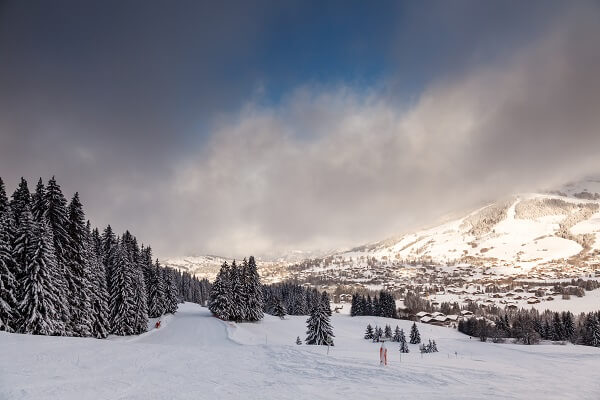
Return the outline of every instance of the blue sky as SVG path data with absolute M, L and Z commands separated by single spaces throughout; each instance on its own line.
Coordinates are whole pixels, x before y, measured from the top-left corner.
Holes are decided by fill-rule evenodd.
M 519 186 L 539 185 L 581 172 L 571 165 L 594 169 L 585 162 L 574 163 L 571 158 L 591 151 L 596 144 L 596 93 L 593 77 L 598 57 L 599 2 L 509 1 L 314 1 L 201 2 L 197 1 L 4 1 L 0 6 L 0 173 L 11 189 L 22 175 L 32 180 L 56 174 L 68 193 L 79 190 L 94 223 L 135 230 L 163 254 L 203 253 L 240 254 L 290 249 L 343 246 L 374 240 L 427 223 L 445 213 L 468 207 Z M 578 145 L 563 158 L 566 137 L 570 135 Z M 532 148 L 544 142 L 544 157 L 531 159 Z M 443 205 L 428 202 L 433 195 L 449 198 Z M 543 164 L 550 157 L 572 167 Z

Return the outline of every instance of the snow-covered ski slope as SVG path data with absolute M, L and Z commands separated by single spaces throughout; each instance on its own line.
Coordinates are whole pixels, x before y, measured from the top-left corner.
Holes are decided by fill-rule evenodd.
M 408 333 L 411 322 L 372 317 L 332 316 L 336 346 L 329 349 L 318 346 L 294 345 L 296 336 L 304 337 L 305 317 L 288 317 L 284 320 L 269 316 L 259 323 L 236 324 L 223 322 L 211 316 L 207 309 L 186 302 L 178 313 L 165 319 L 161 328 L 137 337 L 103 340 L 36 336 L 0 333 L 0 399 L 240 399 L 482 399 L 561 399 L 565 398 L 600 399 L 600 382 L 597 375 L 600 364 L 600 349 L 573 345 L 523 345 L 480 343 L 448 328 L 419 324 L 422 340 L 435 339 L 440 353 L 420 355 L 416 345 L 409 345 L 411 353 L 400 355 L 395 344 L 388 344 L 389 366 L 378 366 L 378 345 L 361 338 L 367 323 L 374 325 L 397 324 Z

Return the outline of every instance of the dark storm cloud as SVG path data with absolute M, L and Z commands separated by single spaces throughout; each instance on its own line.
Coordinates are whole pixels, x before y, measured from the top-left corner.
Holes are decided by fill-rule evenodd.
M 480 2 L 438 3 L 428 9 L 407 5 L 390 12 L 400 22 L 393 29 L 373 28 L 380 21 L 391 22 L 389 14 L 362 10 L 348 16 L 341 2 L 307 12 L 300 4 L 287 3 L 284 9 L 222 2 L 217 8 L 198 2 L 116 4 L 73 2 L 69 7 L 4 5 L 0 12 L 0 173 L 13 187 L 18 177 L 56 174 L 68 192 L 80 190 L 93 222 L 131 229 L 162 255 L 211 252 L 231 255 L 347 245 L 373 240 L 430 222 L 442 214 L 513 192 L 557 183 L 598 169 L 600 89 L 597 74 L 600 62 L 596 38 L 600 36 L 600 14 L 596 2 L 566 7 L 558 3 L 509 3 L 486 8 Z M 353 26 L 374 32 L 372 37 L 354 32 Z M 382 74 L 368 86 L 354 76 L 370 78 Z M 337 18 L 316 18 L 320 12 Z M 276 97 L 269 96 L 275 81 Z M 368 48 L 378 38 L 376 51 Z

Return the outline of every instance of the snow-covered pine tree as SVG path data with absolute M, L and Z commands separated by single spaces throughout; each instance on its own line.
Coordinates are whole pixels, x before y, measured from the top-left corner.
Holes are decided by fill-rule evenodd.
M 113 257 L 111 258 L 113 275 L 109 292 L 110 298 L 109 304 L 110 316 L 110 332 L 116 335 L 130 335 L 134 333 L 135 329 L 135 305 L 133 301 L 133 293 L 130 262 L 124 245 L 119 239 L 114 249 Z
M 165 291 L 162 272 L 158 259 L 157 259 L 154 265 L 151 276 L 150 294 L 149 303 L 149 316 L 152 318 L 157 318 L 165 313 Z
M 297 336 L 296 343 L 296 345 L 301 345 L 302 343 L 302 342 L 299 336 Z
M 86 233 L 85 218 L 82 205 L 79 199 L 78 193 L 75 193 L 68 207 L 68 227 L 69 245 L 65 255 L 66 267 L 71 272 L 67 274 L 67 281 L 69 289 L 69 295 L 71 315 L 70 326 L 74 335 L 84 337 L 91 336 L 93 320 L 92 313 L 91 287 L 86 269 Z
M 376 294 L 373 299 L 373 315 L 376 316 L 381 316 L 381 307 L 380 300 Z
M 554 333 L 552 340 L 557 341 L 561 341 L 565 339 L 564 327 L 563 326 L 562 321 L 558 312 L 553 313 L 553 320 L 552 324 Z
M 373 339 L 374 333 L 374 331 L 371 325 L 369 323 L 366 328 L 365 334 L 364 335 L 364 339 L 368 339 L 369 340 Z
M 435 340 L 430 340 L 430 352 L 438 352 L 437 346 Z
M 90 274 L 88 279 L 91 288 L 92 326 L 92 336 L 100 339 L 108 337 L 109 331 L 109 315 L 108 302 L 109 298 L 106 283 L 105 268 L 101 261 L 100 242 L 99 231 L 95 230 L 88 234 L 86 240 L 86 271 Z M 86 229 L 89 233 L 89 221 Z
M 12 253 L 12 257 L 16 265 L 15 271 L 17 280 L 21 280 L 21 275 L 28 267 L 32 259 L 37 246 L 35 232 L 36 227 L 30 210 L 30 206 L 26 204 L 19 218 L 19 224 L 16 230 L 16 234 L 14 240 Z M 17 297 L 21 297 L 18 293 Z
M 11 250 L 11 240 L 10 217 L 6 209 L 0 209 L 0 331 L 4 331 L 13 332 L 16 328 L 18 316 L 17 289 L 17 280 L 13 273 L 14 267 L 14 262 Z M 0 191 L 4 190 L 3 189 L 1 179 L 0 181 Z M 0 192 L 0 203 L 1 201 L 2 193 Z
M 46 200 L 45 187 L 41 178 L 40 178 L 37 184 L 35 193 L 31 196 L 32 204 L 31 209 L 34 220 L 38 223 L 40 223 L 44 217 L 46 212 Z
M 394 331 L 394 333 L 392 339 L 393 342 L 400 342 L 400 329 L 398 325 L 397 325 Z
M 7 196 L 6 192 L 5 185 L 1 177 L 0 178 L 0 215 L 10 212 L 8 199 Z
M 133 293 L 133 301 L 135 313 L 134 326 L 134 333 L 139 334 L 147 331 L 148 321 L 148 310 L 146 289 L 143 272 L 139 265 L 132 265 Z
M 384 333 L 384 337 L 387 339 L 391 339 L 392 337 L 392 330 L 390 325 L 386 325 L 385 328 Z
M 585 344 L 591 346 L 600 347 L 600 322 L 597 317 L 597 316 L 592 313 L 589 313 L 586 323 L 586 333 Z
M 238 322 L 245 321 L 248 313 L 246 293 L 247 289 L 246 284 L 246 263 L 241 267 L 238 266 L 235 260 L 233 260 L 229 270 L 229 281 L 231 285 L 231 295 L 232 307 L 229 319 Z
M 365 311 L 364 315 L 370 316 L 373 315 L 373 303 L 370 294 L 368 294 L 366 300 L 364 310 Z
M 307 321 L 307 337 L 305 341 L 307 345 L 324 345 L 333 346 L 334 344 L 333 340 L 334 334 L 330 322 L 329 316 L 324 308 L 322 304 L 314 308 L 310 316 Z
M 399 337 L 400 349 L 399 349 L 401 353 L 407 353 L 410 351 L 409 350 L 404 332 L 401 328 Z
M 178 308 L 178 295 L 177 286 L 174 280 L 172 270 L 169 268 L 163 268 L 163 276 L 165 284 L 166 291 L 165 304 L 165 312 L 168 313 L 175 314 Z
M 273 315 L 278 317 L 283 320 L 286 314 L 286 311 L 282 301 L 276 297 L 275 301 L 272 312 L 273 312 Z
M 52 234 L 45 220 L 34 229 L 35 243 L 33 255 L 29 261 L 23 273 L 21 284 L 22 296 L 19 308 L 20 319 L 19 332 L 40 335 L 51 335 L 62 334 L 61 321 L 55 306 L 59 301 L 53 291 L 52 272 L 56 267 L 56 260 L 53 247 Z M 23 214 L 30 213 L 27 209 Z
M 16 226 L 19 227 L 21 223 L 20 219 L 23 214 L 26 210 L 31 212 L 31 197 L 30 192 L 28 188 L 27 181 L 22 177 L 20 182 L 17 188 L 13 194 L 10 204 L 10 209 L 12 212 L 14 221 Z
M 413 323 L 410 334 L 410 343 L 413 344 L 417 344 L 421 342 L 420 334 L 416 325 L 416 323 Z
M 209 310 L 218 318 L 228 321 L 232 313 L 231 284 L 229 280 L 230 275 L 229 270 L 229 266 L 226 261 L 222 264 L 211 290 L 209 304 Z
M 71 313 L 70 306 L 68 300 L 70 296 L 68 282 L 70 282 L 70 270 L 66 265 L 66 255 L 69 249 L 70 240 L 68 233 L 68 217 L 67 202 L 61 190 L 54 177 L 52 177 L 46 186 L 45 195 L 45 218 L 51 230 L 56 257 L 56 278 L 55 283 L 60 294 L 61 303 L 57 307 L 57 311 L 61 316 L 65 329 L 64 334 L 68 335 L 73 334 L 70 327 Z
M 360 301 L 359 297 L 357 294 L 353 294 L 352 297 L 351 304 L 350 315 L 353 316 L 362 315 L 358 313 L 358 310 L 359 306 L 358 305 Z
M 374 330 L 373 338 L 373 342 L 380 342 L 383 336 L 383 331 L 381 327 L 376 326 Z
M 246 318 L 249 321 L 258 321 L 262 319 L 264 315 L 263 312 L 263 299 L 262 286 L 260 282 L 260 277 L 257 270 L 257 266 L 254 257 L 250 256 L 248 260 L 248 264 L 246 270 L 246 278 L 245 280 L 246 284 L 247 304 L 248 308 Z
M 575 331 L 575 325 L 573 315 L 571 312 L 567 311 L 568 312 L 563 312 L 562 317 L 563 324 L 565 335 L 565 339 L 570 340 L 574 339 Z
M 323 291 L 321 295 L 321 302 L 323 305 L 325 310 L 330 317 L 332 314 L 330 299 L 329 294 L 325 291 Z
M 107 279 L 107 288 L 109 288 L 109 292 L 112 285 L 111 281 L 113 274 L 112 267 L 114 264 L 113 260 L 117 241 L 116 235 L 114 233 L 110 225 L 108 225 L 104 230 L 102 236 L 102 261 L 105 266 Z
M 153 271 L 152 252 L 151 247 L 146 247 L 142 246 L 140 258 L 140 267 L 142 271 L 144 277 L 144 281 L 146 289 L 146 295 L 148 302 L 148 310 L 150 306 L 150 296 L 152 275 Z

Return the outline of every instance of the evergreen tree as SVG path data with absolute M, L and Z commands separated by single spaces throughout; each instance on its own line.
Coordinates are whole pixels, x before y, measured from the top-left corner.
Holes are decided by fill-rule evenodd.
M 365 332 L 364 339 L 368 339 L 369 340 L 373 339 L 374 335 L 374 332 L 372 326 L 369 324 L 368 324 Z
M 384 333 L 384 337 L 387 339 L 391 339 L 392 337 L 392 330 L 390 325 L 386 325 L 385 328 Z
M 368 313 L 367 315 L 368 309 L 368 305 L 367 300 L 364 295 L 359 297 L 361 298 L 360 299 L 358 303 L 359 305 L 358 314 L 356 315 L 364 315 L 362 316 L 369 315 Z
M 0 216 L 4 214 L 9 212 L 9 204 L 6 192 L 5 185 L 1 177 L 0 178 Z
M 553 326 L 554 334 L 552 338 L 552 340 L 559 341 L 564 340 L 565 336 L 564 329 L 562 322 L 562 321 L 558 312 L 553 313 Z
M 10 218 L 6 210 L 2 210 L 2 182 L 0 179 L 0 331 L 4 331 L 13 332 L 16 328 L 16 324 L 18 317 L 17 290 L 17 283 L 16 278 L 13 273 L 14 267 L 14 261 L 11 252 L 11 242 L 12 240 L 9 226 Z
M 107 287 L 109 288 L 112 286 L 111 279 L 113 275 L 112 266 L 115 262 L 113 260 L 117 241 L 116 236 L 113 231 L 109 224 L 104 230 L 102 236 L 102 261 L 105 266 L 106 270 L 107 282 Z
M 353 293 L 351 303 L 350 315 L 353 316 L 361 315 L 361 313 L 359 313 L 359 306 L 360 300 L 358 295 Z
M 374 312 L 373 303 L 373 302 L 370 295 L 367 295 L 367 298 L 365 304 L 365 315 L 371 316 L 374 315 L 373 310 Z
M 165 300 L 165 313 L 175 314 L 178 308 L 178 295 L 177 286 L 173 278 L 172 270 L 168 268 L 163 268 L 163 276 L 165 284 L 166 293 Z
M 32 196 L 32 205 L 31 209 L 34 220 L 38 223 L 40 223 L 44 217 L 46 212 L 46 200 L 45 187 L 43 183 L 41 177 L 37 184 L 35 193 Z
M 52 271 L 56 266 L 56 262 L 50 229 L 44 220 L 40 225 L 35 228 L 35 250 L 24 271 L 21 284 L 23 296 L 20 305 L 20 332 L 39 335 L 48 335 L 61 334 L 62 328 L 60 318 L 56 310 L 55 306 L 59 301 L 53 292 Z M 27 210 L 23 215 L 28 214 Z
M 374 332 L 373 338 L 373 342 L 380 342 L 380 341 L 383 336 L 383 331 L 381 327 L 376 326 Z
M 12 257 L 15 263 L 16 278 L 20 280 L 21 275 L 28 267 L 34 255 L 35 250 L 37 246 L 35 234 L 35 230 L 36 228 L 28 205 L 26 205 L 19 218 L 20 223 L 16 231 L 13 247 Z
M 325 291 L 323 291 L 321 297 L 321 302 L 323 305 L 325 311 L 330 317 L 332 314 L 330 300 L 328 293 Z
M 416 325 L 416 323 L 413 323 L 410 334 L 410 343 L 413 344 L 417 344 L 421 342 L 420 334 Z
M 134 324 L 134 330 L 136 334 L 139 334 L 147 331 L 148 317 L 147 296 L 143 272 L 139 266 L 134 264 L 132 273 L 133 287 L 133 300 L 135 313 Z M 175 308 L 173 314 L 177 308 L 177 303 L 175 300 Z
M 273 315 L 279 317 L 280 319 L 284 319 L 286 312 L 285 308 L 282 302 L 278 299 L 277 298 L 273 309 Z
M 13 218 L 17 227 L 21 226 L 21 217 L 26 210 L 31 213 L 31 197 L 30 192 L 28 188 L 27 181 L 22 177 L 20 182 L 17 188 L 13 194 L 12 199 L 10 203 L 10 209 L 13 214 Z
M 325 345 L 332 346 L 334 345 L 333 338 L 334 336 L 329 317 L 323 305 L 315 307 L 307 321 L 307 337 L 305 341 L 307 345 Z
M 71 313 L 70 328 L 74 335 L 84 337 L 91 336 L 92 332 L 92 310 L 91 289 L 86 268 L 87 261 L 85 252 L 86 246 L 86 232 L 85 219 L 82 206 L 77 192 L 74 196 L 69 206 L 68 223 L 69 244 L 65 255 L 66 267 L 69 272 L 66 276 L 69 290 L 70 309 Z
M 429 340 L 428 351 L 430 353 L 434 352 L 438 352 L 437 346 L 435 340 Z
M 246 271 L 246 278 L 247 308 L 248 308 L 246 318 L 249 321 L 257 321 L 263 319 L 263 301 L 262 286 L 260 282 L 260 277 L 258 273 L 256 263 L 254 257 L 250 256 L 248 260 L 248 265 Z
M 228 320 L 232 314 L 232 301 L 231 284 L 229 280 L 230 275 L 229 266 L 226 261 L 222 265 L 213 285 L 210 294 L 209 309 L 216 317 L 224 320 Z
M 600 322 L 596 316 L 592 313 L 590 313 L 586 322 L 586 344 L 590 346 L 596 347 L 600 347 Z
M 67 265 L 66 258 L 70 243 L 68 228 L 69 223 L 68 219 L 67 202 L 61 191 L 61 189 L 53 176 L 46 185 L 45 196 L 45 218 L 50 228 L 52 235 L 56 258 L 56 284 L 59 298 L 63 300 L 57 307 L 57 311 L 60 315 L 65 328 L 64 334 L 68 335 L 72 334 L 71 325 L 71 317 L 69 283 L 73 281 L 70 275 L 71 272 Z
M 46 202 L 45 216 L 50 226 L 53 235 L 57 261 L 60 267 L 64 268 L 66 255 L 69 249 L 70 240 L 68 232 L 69 223 L 68 218 L 67 201 L 53 176 L 48 182 L 45 192 Z
M 247 285 L 246 281 L 247 265 L 245 259 L 243 265 L 240 269 L 235 260 L 233 260 L 230 267 L 229 279 L 231 286 L 232 309 L 229 319 L 240 322 L 245 320 L 249 313 L 249 310 L 247 302 Z
M 563 312 L 562 316 L 562 320 L 564 329 L 565 337 L 566 340 L 571 340 L 574 338 L 575 332 L 575 326 L 573 316 L 574 315 L 570 312 Z
M 392 339 L 393 342 L 400 342 L 400 336 L 401 332 L 399 326 L 397 325 L 394 331 L 394 333 Z
M 149 316 L 152 318 L 157 318 L 165 313 L 165 291 L 162 272 L 161 273 L 161 268 L 158 260 L 156 260 L 151 276 L 150 294 L 149 301 Z
M 109 297 L 106 283 L 105 268 L 101 260 L 101 255 L 99 252 L 99 243 L 100 239 L 98 231 L 96 230 L 87 236 L 86 247 L 86 251 L 87 255 L 86 260 L 87 264 L 86 271 L 89 272 L 89 281 L 91 289 L 90 294 L 91 294 L 92 320 L 91 332 L 93 336 L 100 339 L 108 337 L 109 331 Z
M 400 346 L 400 352 L 403 353 L 408 353 L 409 351 L 409 350 L 404 332 L 403 330 L 400 330 L 399 340 Z
M 378 298 L 376 294 L 373 299 L 373 303 L 372 310 L 374 316 L 381 316 L 381 307 L 379 298 Z
M 109 292 L 110 298 L 109 306 L 110 314 L 110 325 L 111 333 L 118 335 L 132 335 L 135 331 L 135 316 L 136 318 L 132 281 L 130 262 L 124 244 L 118 241 L 115 247 L 113 256 L 111 260 L 113 264 L 111 268 L 113 275 Z

